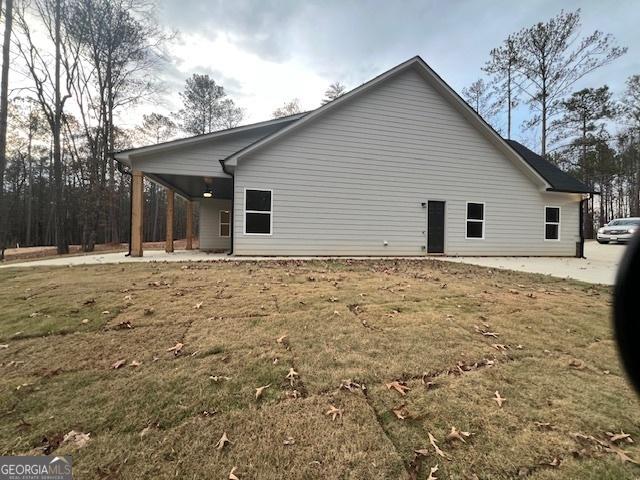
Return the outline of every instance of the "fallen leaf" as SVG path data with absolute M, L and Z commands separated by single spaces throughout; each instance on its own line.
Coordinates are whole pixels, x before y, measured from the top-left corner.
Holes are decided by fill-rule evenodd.
M 122 367 L 126 362 L 126 360 L 125 359 L 121 359 L 112 364 L 112 368 L 114 369 L 118 369 Z
M 230 472 L 228 478 L 228 480 L 239 480 L 239 477 L 236 476 L 234 472 L 237 470 L 237 467 L 234 466 Z
M 624 441 L 628 443 L 634 443 L 633 440 L 630 435 L 626 433 L 621 430 L 621 432 L 616 434 L 615 434 L 611 432 L 606 432 L 606 433 L 609 437 L 609 441 L 612 443 L 616 443 L 620 441 Z
M 494 401 L 496 401 L 499 407 L 501 408 L 503 403 L 506 401 L 506 398 L 501 397 L 498 391 L 496 391 Z
M 289 446 L 295 444 L 295 440 L 292 437 L 288 436 L 283 442 L 283 443 L 285 446 Z
M 87 318 L 84 319 L 80 322 L 83 324 L 87 324 L 89 323 L 89 319 L 85 319 Z
M 342 409 L 337 408 L 333 405 L 331 405 L 329 410 L 324 414 L 327 415 L 331 415 L 332 417 L 332 421 L 335 421 L 337 417 L 343 418 L 342 417 L 343 412 Z
M 623 462 L 627 462 L 632 463 L 636 465 L 640 465 L 640 462 L 637 461 L 628 456 L 627 452 L 619 448 L 615 447 L 611 446 L 613 447 L 608 447 L 608 451 L 609 451 L 616 454 L 619 460 Z
M 452 426 L 451 429 L 450 433 L 447 435 L 445 440 L 448 442 L 453 442 L 451 441 L 457 440 L 461 441 L 464 443 L 466 443 L 465 437 L 470 437 L 472 433 L 463 431 L 459 431 L 456 427 Z
M 227 445 L 225 444 L 231 443 L 225 431 L 222 436 L 215 446 L 216 449 L 221 450 Z
M 556 468 L 560 466 L 561 462 L 557 457 L 554 457 L 551 461 L 547 462 L 541 462 L 540 465 L 550 466 Z
M 428 432 L 428 435 L 430 443 L 434 449 L 436 454 L 446 459 L 450 459 L 450 457 L 439 448 L 436 442 L 436 440 L 430 432 Z
M 129 366 L 133 367 L 137 367 L 141 365 L 141 363 L 135 360 L 133 360 L 130 364 Z
M 394 381 L 393 382 L 385 384 L 386 388 L 390 390 L 393 389 L 395 390 L 403 396 L 405 396 L 406 392 L 410 390 L 410 388 L 405 385 L 404 382 Z
M 270 384 L 256 388 L 255 399 L 258 400 L 262 395 L 265 389 L 269 388 L 272 385 Z
M 153 307 L 148 307 L 150 308 L 144 308 L 143 313 L 146 316 L 152 315 L 155 311 Z
M 435 466 L 430 468 L 430 472 L 428 478 L 427 476 L 427 480 L 437 480 L 437 478 L 435 475 L 435 474 L 438 470 L 438 465 L 436 464 Z
M 405 404 L 403 404 L 391 410 L 399 420 L 404 420 L 408 417 L 408 413 L 405 408 Z
M 176 345 L 166 350 L 167 352 L 171 352 L 173 351 L 175 355 L 178 355 L 181 351 L 184 345 L 183 343 L 178 342 Z
M 349 391 L 352 392 L 362 389 L 364 389 L 362 385 L 351 380 L 352 379 L 348 379 L 342 381 L 339 387 L 339 389 L 344 389 Z
M 295 368 L 290 368 L 289 372 L 286 376 L 285 378 L 289 379 L 291 386 L 293 386 L 294 385 L 295 377 L 297 377 L 300 375 L 293 369 Z
M 203 302 L 199 302 L 193 307 L 196 309 L 201 309 L 201 308 L 203 304 Z
M 105 315 L 111 314 L 110 313 L 110 311 L 107 310 L 100 312 Z
M 209 378 L 215 382 L 218 382 L 223 380 L 227 381 L 231 380 L 231 377 L 218 375 L 211 375 Z
M 581 360 L 577 359 L 573 359 L 569 364 L 569 366 L 576 369 L 581 370 L 585 368 L 585 363 Z
M 69 446 L 73 448 L 83 448 L 89 443 L 90 439 L 90 433 L 84 433 L 72 430 L 64 436 L 61 446 L 65 445 Z
M 0 349 L 6 349 L 10 346 L 7 344 L 0 344 Z

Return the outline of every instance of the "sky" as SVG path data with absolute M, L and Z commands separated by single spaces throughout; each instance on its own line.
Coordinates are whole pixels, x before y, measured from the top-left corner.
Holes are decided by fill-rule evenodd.
M 158 0 L 158 20 L 163 27 L 178 33 L 167 47 L 168 56 L 161 68 L 160 77 L 165 85 L 165 94 L 151 104 L 141 105 L 122 119 L 129 126 L 139 122 L 141 113 L 151 111 L 167 113 L 180 108 L 178 92 L 183 88 L 185 79 L 195 73 L 210 74 L 245 111 L 244 124 L 271 118 L 273 110 L 288 100 L 298 98 L 303 109 L 317 108 L 329 83 L 339 81 L 352 89 L 388 69 L 419 54 L 436 72 L 458 92 L 482 75 L 481 69 L 491 49 L 501 44 L 508 34 L 558 14 L 561 2 L 565 10 L 582 9 L 582 31 L 585 35 L 597 29 L 614 35 L 619 45 L 630 48 L 625 56 L 587 76 L 577 87 L 609 85 L 615 94 L 621 94 L 627 77 L 640 72 L 640 5 L 637 0 L 596 1 L 548 0 L 528 1 L 498 0 L 473 1 L 459 0 L 441 1 L 421 0 L 385 1 L 316 0 L 280 1 L 256 0 Z M 529 143 L 535 132 L 522 132 L 519 138 Z M 526 110 L 519 113 L 523 120 Z
M 585 77 L 574 89 L 608 84 L 616 95 L 623 93 L 625 80 L 632 74 L 640 74 L 640 3 L 636 0 L 564 0 L 560 3 L 556 0 L 396 0 L 158 0 L 157 21 L 167 31 L 177 32 L 175 36 L 166 46 L 167 54 L 158 74 L 164 86 L 162 96 L 122 113 L 119 120 L 124 128 L 139 125 L 143 113 L 156 112 L 168 114 L 180 109 L 179 92 L 183 89 L 185 80 L 194 73 L 209 74 L 245 112 L 244 124 L 270 119 L 275 109 L 292 98 L 298 98 L 304 111 L 318 107 L 326 88 L 337 80 L 352 89 L 390 68 L 418 54 L 458 92 L 482 75 L 481 69 L 493 47 L 499 46 L 509 34 L 559 14 L 561 6 L 566 10 L 582 9 L 582 32 L 586 35 L 597 29 L 614 35 L 618 44 L 630 48 L 625 56 Z M 530 145 L 538 133 L 525 130 L 514 136 Z M 516 119 L 518 124 L 528 115 L 526 108 L 520 110 Z

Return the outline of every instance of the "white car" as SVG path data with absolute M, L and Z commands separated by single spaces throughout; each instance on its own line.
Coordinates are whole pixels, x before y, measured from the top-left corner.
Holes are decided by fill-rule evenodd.
M 640 230 L 640 217 L 632 217 L 626 218 L 615 219 L 598 229 L 596 238 L 599 243 L 604 244 L 611 242 L 615 242 L 624 243 L 630 241 L 636 231 Z

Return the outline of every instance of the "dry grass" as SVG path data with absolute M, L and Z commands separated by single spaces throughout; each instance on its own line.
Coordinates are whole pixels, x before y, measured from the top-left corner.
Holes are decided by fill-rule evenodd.
M 72 453 L 78 478 L 226 478 L 233 467 L 238 478 L 427 478 L 429 467 L 439 464 L 438 478 L 509 479 L 520 475 L 537 479 L 580 478 L 638 478 L 640 467 L 620 459 L 614 449 L 623 449 L 632 459 L 640 459 L 636 444 L 622 443 L 610 450 L 606 433 L 623 431 L 640 441 L 640 418 L 635 397 L 618 363 L 610 325 L 609 289 L 543 277 L 436 262 L 319 262 L 128 265 L 0 271 L 0 310 L 0 375 L 0 455 L 48 451 Z M 91 433 L 91 442 L 82 449 L 59 444 L 62 435 L 71 430 Z M 465 442 L 444 440 L 452 427 L 473 433 Z M 384 385 L 397 379 L 411 389 L 404 397 Z M 431 433 L 449 458 L 438 457 L 428 441 Z M 220 452 L 214 446 L 225 431 L 233 442 Z M 350 391 L 339 387 L 347 378 L 367 388 Z M 344 413 L 333 421 L 325 414 L 332 405 Z M 496 390 L 506 399 L 501 409 L 493 399 Z M 256 402 L 254 388 L 271 385 Z M 185 344 L 179 355 L 166 351 L 177 343 Z M 291 367 L 299 374 L 292 382 L 285 378 Z M 127 365 L 114 371 L 112 363 L 124 359 Z M 428 449 L 428 454 L 415 459 L 415 449 Z M 398 420 L 395 409 L 407 417 Z

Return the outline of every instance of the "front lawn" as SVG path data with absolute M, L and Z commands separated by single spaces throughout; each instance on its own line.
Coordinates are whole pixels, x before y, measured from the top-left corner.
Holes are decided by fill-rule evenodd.
M 355 479 L 426 478 L 436 465 L 432 478 L 631 479 L 640 476 L 640 449 L 630 439 L 640 441 L 640 409 L 619 363 L 610 327 L 610 289 L 539 276 L 430 261 L 344 261 L 183 264 L 137 264 L 63 268 L 8 269 L 0 270 L 0 455 L 52 453 L 73 455 L 75 478 L 229 478 L 231 470 L 240 479 Z M 73 430 L 81 441 L 62 441 Z M 231 442 L 218 446 L 224 433 Z

